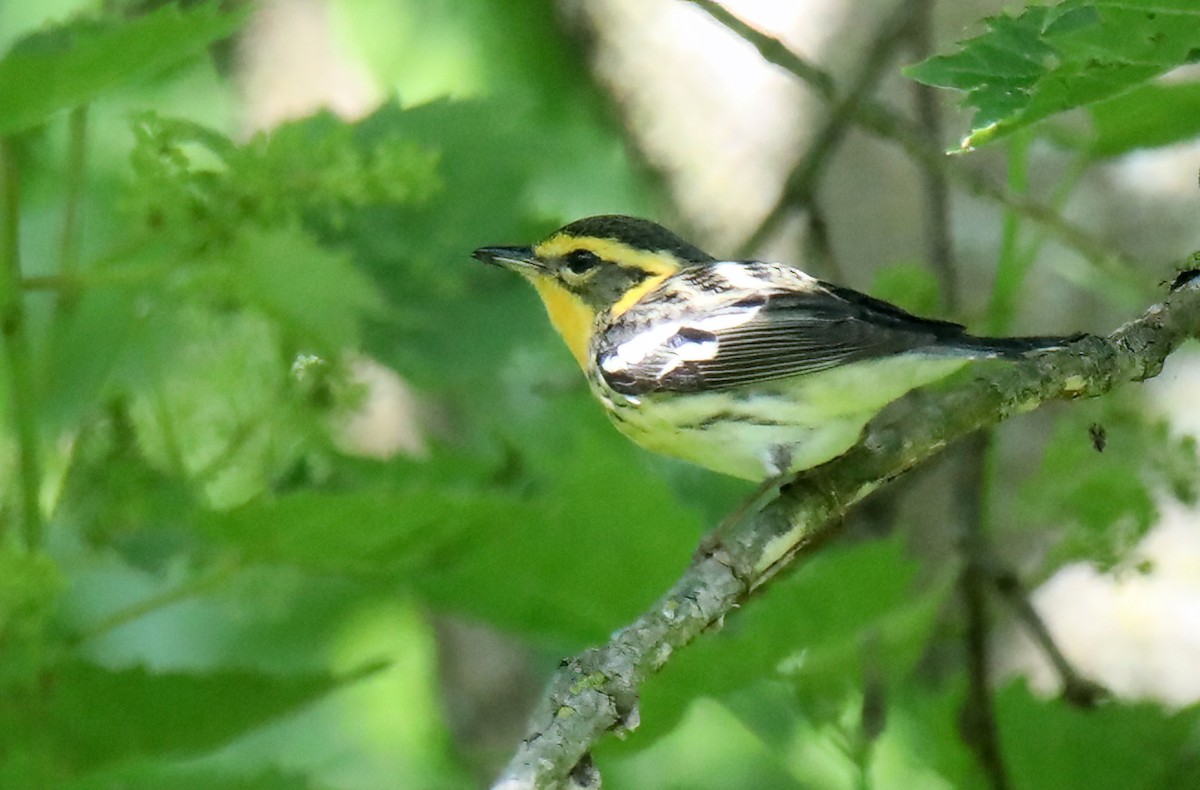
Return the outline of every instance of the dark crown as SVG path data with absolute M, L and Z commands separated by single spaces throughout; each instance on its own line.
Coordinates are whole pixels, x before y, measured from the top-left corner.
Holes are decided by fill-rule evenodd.
M 684 262 L 695 263 L 709 262 L 715 259 L 700 249 L 688 243 L 657 223 L 642 219 L 623 215 L 600 215 L 577 220 L 563 227 L 556 232 L 578 237 L 592 237 L 610 239 L 624 244 L 632 248 L 657 252 L 668 252 Z

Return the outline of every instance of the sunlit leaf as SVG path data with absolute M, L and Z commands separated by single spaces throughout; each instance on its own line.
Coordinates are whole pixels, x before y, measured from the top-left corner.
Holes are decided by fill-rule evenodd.
M 1189 0 L 1067 0 L 1055 6 L 1031 5 L 1016 16 L 1000 16 L 987 19 L 988 31 L 963 43 L 957 54 L 936 56 L 906 69 L 905 74 L 926 84 L 966 91 L 964 102 L 976 109 L 970 132 L 961 143 L 964 150 L 993 141 L 1054 114 L 1107 99 L 1143 85 L 1148 79 L 1200 58 L 1200 7 Z
M 636 451 L 602 422 L 590 426 L 586 423 L 555 439 L 569 445 L 558 449 L 558 467 L 539 455 L 556 451 L 542 443 L 528 449 L 532 469 L 498 469 L 481 478 L 478 464 L 435 461 L 426 469 L 421 462 L 400 462 L 388 488 L 341 493 L 304 492 L 257 502 L 207 518 L 209 535 L 241 552 L 247 561 L 288 564 L 315 573 L 340 574 L 366 582 L 407 585 L 433 606 L 562 644 L 580 645 L 598 638 L 636 613 L 687 560 L 700 534 L 693 512 L 681 508 L 666 483 L 642 472 L 634 461 Z M 622 491 L 603 508 L 594 506 L 597 490 Z M 578 462 L 563 468 L 561 457 L 574 457 Z M 527 484 L 538 494 L 522 492 Z M 518 476 L 502 484 L 505 475 Z
M 911 312 L 921 315 L 936 315 L 941 306 L 940 285 L 928 266 L 916 263 L 898 263 L 883 268 L 877 271 L 874 284 L 870 290 L 872 295 L 898 305 Z
M 1153 83 L 1135 89 L 1118 97 L 1091 105 L 1089 109 L 1093 119 L 1094 135 L 1087 144 L 1087 150 L 1096 157 L 1114 157 L 1136 149 L 1162 147 L 1193 138 L 1200 134 L 1200 83 L 1157 84 Z

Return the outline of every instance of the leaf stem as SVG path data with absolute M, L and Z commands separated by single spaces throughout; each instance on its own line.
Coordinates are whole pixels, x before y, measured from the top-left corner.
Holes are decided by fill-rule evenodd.
M 41 468 L 31 363 L 21 282 L 19 251 L 19 211 L 20 179 L 16 154 L 11 139 L 0 136 L 0 327 L 10 387 L 11 416 L 17 440 L 18 474 L 22 535 L 26 549 L 31 552 L 39 548 L 42 541 L 42 519 L 39 494 L 41 477 Z
M 1020 241 L 1022 217 L 1010 207 L 1005 208 L 1001 241 L 991 298 L 987 311 L 989 333 L 1004 334 L 1008 332 L 1015 314 L 1016 300 L 1033 260 L 1034 255 L 1022 255 L 1020 251 Z M 1009 150 L 1007 192 L 1016 195 L 1025 195 L 1028 189 L 1028 155 L 1031 138 L 1027 132 L 1021 131 L 1013 134 Z
M 155 612 L 206 592 L 219 586 L 231 576 L 238 566 L 237 562 L 231 557 L 220 559 L 208 573 L 200 574 L 175 587 L 150 596 L 127 607 L 117 610 L 88 629 L 77 634 L 72 641 L 74 645 L 82 644 Z
M 88 265 L 70 272 L 58 272 L 53 274 L 24 276 L 19 284 L 22 289 L 29 291 L 45 291 L 58 292 L 57 298 L 61 302 L 65 293 L 72 291 L 78 292 L 89 288 L 122 287 L 133 285 L 153 284 L 165 277 L 169 270 L 160 263 L 150 261 L 145 253 L 152 243 L 142 238 L 118 246 L 103 256 L 90 261 Z M 176 267 L 183 264 L 175 260 Z
M 58 294 L 57 309 L 61 312 L 70 312 L 78 299 L 78 283 L 75 276 L 78 270 L 82 214 L 81 210 L 85 180 L 87 145 L 88 105 L 82 105 L 73 109 L 69 115 L 67 162 L 64 189 L 64 208 L 60 251 L 59 272 L 62 276 L 65 287 Z

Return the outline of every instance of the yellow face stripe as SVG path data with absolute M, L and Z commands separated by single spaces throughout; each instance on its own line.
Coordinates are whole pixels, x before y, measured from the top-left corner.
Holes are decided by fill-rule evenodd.
M 669 273 L 651 275 L 631 289 L 610 308 L 610 313 L 613 318 L 619 317 L 629 309 L 670 275 Z
M 584 249 L 592 251 L 604 260 L 613 264 L 646 272 L 648 276 L 613 305 L 610 311 L 612 317 L 619 317 L 664 280 L 681 269 L 682 265 L 672 254 L 636 249 L 615 240 L 591 237 L 578 237 L 567 234 L 557 234 L 534 247 L 534 253 L 538 258 L 547 259 L 563 256 L 574 250 Z

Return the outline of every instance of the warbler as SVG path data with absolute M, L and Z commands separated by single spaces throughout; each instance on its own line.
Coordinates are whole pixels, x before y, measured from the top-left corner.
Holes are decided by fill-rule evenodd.
M 867 422 L 890 402 L 979 358 L 1010 358 L 1061 347 L 1069 338 L 983 338 L 970 335 L 960 324 L 917 316 L 887 302 L 815 278 L 790 265 L 763 261 L 717 259 L 649 220 L 607 214 L 571 222 L 533 246 L 488 246 L 474 251 L 475 259 L 517 271 L 534 285 L 554 325 L 585 374 L 592 390 L 617 428 L 641 447 L 726 474 L 756 481 L 776 480 L 835 458 L 855 444 Z

